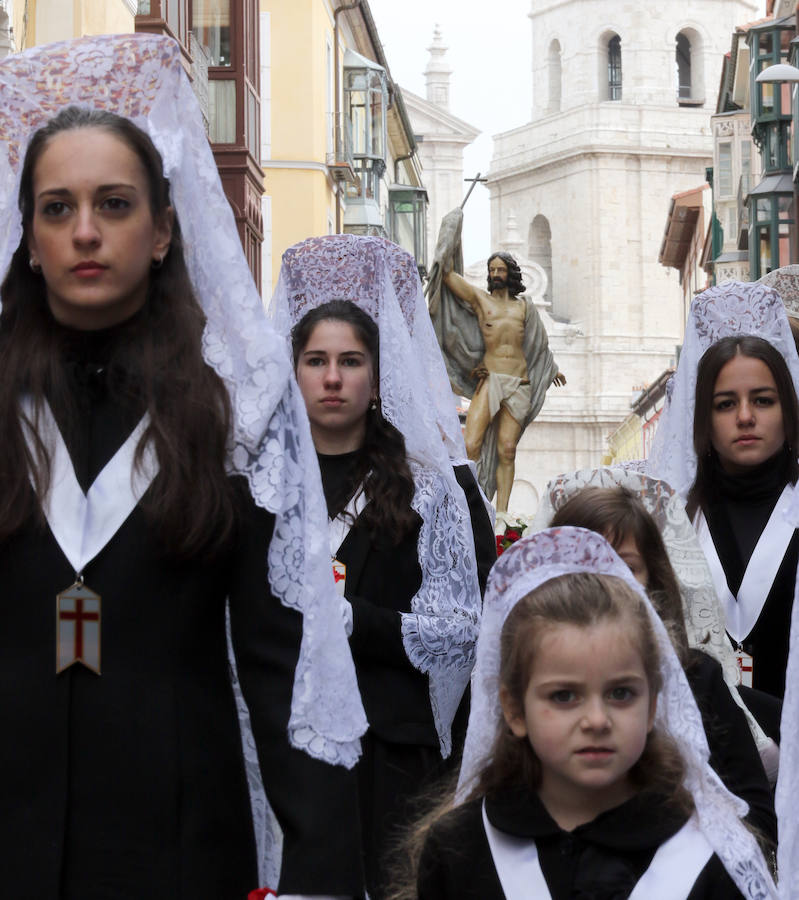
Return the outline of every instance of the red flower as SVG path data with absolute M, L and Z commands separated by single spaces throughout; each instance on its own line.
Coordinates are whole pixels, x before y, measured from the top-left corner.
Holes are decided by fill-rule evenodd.
M 498 556 L 502 554 L 505 548 L 504 541 L 504 537 L 500 535 L 496 535 L 496 550 Z
M 515 542 L 519 540 L 521 536 L 519 532 L 510 528 L 509 530 L 506 530 L 504 537 L 512 542 Z
M 264 900 L 268 896 L 277 896 L 277 894 L 272 890 L 268 888 L 260 888 L 249 892 L 247 900 Z

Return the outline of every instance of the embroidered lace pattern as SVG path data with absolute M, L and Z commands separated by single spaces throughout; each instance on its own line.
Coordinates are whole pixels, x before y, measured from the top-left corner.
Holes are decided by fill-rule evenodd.
M 799 265 L 789 265 L 774 270 L 760 278 L 757 283 L 774 288 L 780 296 L 787 312 L 790 317 L 799 319 Z
M 462 436 L 444 366 L 425 305 L 415 260 L 399 247 L 382 238 L 351 235 L 334 235 L 307 239 L 284 252 L 281 272 L 269 310 L 278 331 L 288 336 L 292 327 L 308 310 L 334 299 L 350 300 L 366 311 L 378 324 L 380 336 L 380 401 L 384 416 L 403 434 L 415 481 L 414 508 L 424 520 L 419 539 L 419 559 L 423 574 L 422 585 L 412 604 L 412 613 L 402 616 L 403 643 L 411 663 L 429 676 L 431 704 L 443 755 L 450 753 L 450 725 L 470 672 L 480 616 L 480 599 L 469 508 L 452 470 L 453 460 L 465 459 Z
M 683 501 L 667 484 L 626 467 L 588 469 L 561 475 L 549 482 L 543 496 L 533 524 L 534 528 L 546 528 L 557 510 L 569 499 L 585 487 L 625 487 L 637 496 L 654 519 L 662 536 L 670 562 L 677 578 L 683 603 L 684 618 L 689 645 L 711 655 L 721 664 L 725 680 L 736 703 L 742 708 L 758 746 L 766 746 L 768 739 L 741 699 L 737 688 L 740 678 L 739 668 L 726 634 L 724 610 L 716 593 L 708 566 L 695 532 L 686 514 Z
M 500 558 L 490 573 L 484 604 L 483 623 L 478 642 L 475 667 L 472 678 L 472 703 L 457 796 L 462 799 L 487 760 L 501 717 L 499 704 L 500 634 L 508 613 L 519 600 L 548 580 L 567 573 L 580 572 L 602 573 L 620 578 L 641 596 L 648 610 L 660 651 L 663 688 L 657 702 L 656 726 L 671 734 L 678 744 L 686 762 L 686 786 L 694 799 L 700 828 L 746 898 L 777 898 L 776 890 L 757 842 L 740 819 L 748 810 L 745 803 L 728 792 L 708 762 L 709 752 L 700 714 L 683 671 L 663 625 L 644 592 L 627 567 L 602 537 L 585 529 L 564 527 L 545 530 L 515 542 Z
M 326 546 L 326 514 L 316 460 L 303 402 L 293 378 L 284 339 L 276 334 L 266 315 L 243 253 L 230 205 L 225 197 L 197 103 L 182 66 L 178 45 L 168 38 L 139 34 L 87 38 L 40 47 L 7 57 L 0 66 L 0 272 L 4 275 L 23 232 L 17 203 L 23 154 L 33 133 L 66 105 L 92 106 L 126 116 L 148 133 L 161 154 L 173 204 L 182 229 L 190 278 L 207 319 L 203 340 L 204 360 L 223 378 L 230 395 L 234 422 L 228 454 L 228 470 L 246 477 L 255 502 L 276 515 L 274 533 L 268 552 L 268 575 L 272 591 L 284 604 L 303 612 L 303 637 L 295 678 L 288 735 L 293 745 L 325 761 L 353 766 L 366 724 Z

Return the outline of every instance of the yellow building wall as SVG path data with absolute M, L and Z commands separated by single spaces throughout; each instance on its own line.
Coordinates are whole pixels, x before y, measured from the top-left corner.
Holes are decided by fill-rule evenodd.
M 641 419 L 638 415 L 631 413 L 618 429 L 609 437 L 609 451 L 603 459 L 603 465 L 610 465 L 620 462 L 641 459 L 643 455 L 643 431 Z
M 265 167 L 266 193 L 271 197 L 272 223 L 272 285 L 277 282 L 282 254 L 289 246 L 309 236 L 328 233 L 330 220 L 335 220 L 335 197 L 325 168 L 328 146 L 328 129 L 332 127 L 327 100 L 329 92 L 327 70 L 327 43 L 332 49 L 334 38 L 332 16 L 324 0 L 261 0 L 260 11 L 270 13 L 271 156 Z M 345 48 L 343 39 L 340 49 L 342 56 Z
M 96 0 L 75 0 L 76 12 L 75 16 L 81 35 L 116 33 L 132 33 L 135 29 L 135 15 L 129 11 L 127 4 L 121 0 L 107 0 L 103 3 Z
M 26 3 L 15 3 L 14 14 L 14 29 L 16 49 L 20 50 L 43 44 L 74 38 L 89 34 L 118 33 L 134 32 L 135 17 L 123 0 L 27 0 Z

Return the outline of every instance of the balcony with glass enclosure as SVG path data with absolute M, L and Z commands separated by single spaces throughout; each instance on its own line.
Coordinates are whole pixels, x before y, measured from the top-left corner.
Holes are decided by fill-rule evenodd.
M 387 135 L 388 83 L 385 68 L 348 48 L 344 57 L 343 98 L 344 121 L 341 126 L 349 132 L 350 148 L 357 180 L 347 185 L 347 205 L 344 222 L 345 232 L 385 234 L 380 207 L 380 193 L 381 181 L 386 170 Z

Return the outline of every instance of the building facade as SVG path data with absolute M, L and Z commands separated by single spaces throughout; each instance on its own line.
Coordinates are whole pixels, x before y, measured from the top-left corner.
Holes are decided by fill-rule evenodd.
M 4 24 L 8 27 L 10 53 L 38 45 L 87 35 L 109 33 L 126 33 L 134 30 L 134 20 L 137 10 L 138 0 L 107 0 L 103 3 L 96 0 L 72 0 L 68 3 L 61 0 L 0 0 L 0 55 L 3 55 L 3 30 Z
M 260 158 L 267 179 L 263 207 L 266 236 L 264 244 L 264 293 L 267 299 L 279 274 L 282 251 L 310 235 L 343 232 L 384 235 L 405 246 L 424 266 L 426 202 L 418 150 L 402 94 L 392 80 L 367 0 L 346 3 L 339 0 L 260 0 L 262 112 Z
M 714 151 L 709 117 L 715 108 L 721 63 L 736 23 L 756 18 L 757 0 L 721 0 L 657 6 L 590 0 L 533 0 L 531 7 L 534 106 L 528 124 L 496 136 L 489 181 L 493 248 L 505 243 L 511 214 L 521 235 L 521 261 L 536 264 L 548 275 L 544 296 L 553 324 L 549 342 L 568 386 L 550 389 L 542 412 L 523 437 L 517 457 L 517 478 L 539 491 L 557 472 L 598 465 L 607 452 L 607 438 L 629 413 L 633 388 L 653 382 L 675 359 L 684 319 L 677 274 L 657 262 L 663 235 L 664 201 L 703 182 Z

